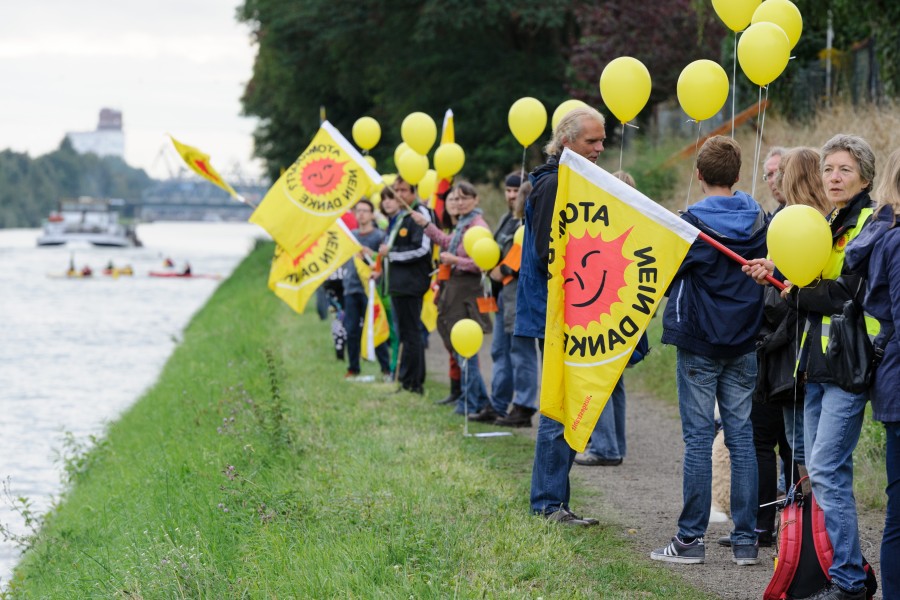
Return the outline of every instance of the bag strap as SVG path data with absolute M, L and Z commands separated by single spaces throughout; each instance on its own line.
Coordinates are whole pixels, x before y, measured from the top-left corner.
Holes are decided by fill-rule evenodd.
M 825 523 L 825 517 L 824 512 L 816 501 L 814 496 L 811 492 L 810 499 L 812 503 L 811 508 L 811 513 L 812 521 L 811 526 L 815 550 L 820 566 L 828 581 L 831 581 L 831 576 L 829 570 L 833 562 L 834 550 L 829 538 Z
M 763 594 L 763 600 L 784 600 L 793 581 L 799 564 L 803 530 L 803 513 L 802 508 L 798 502 L 788 502 L 783 511 L 778 536 L 778 550 L 777 559 L 773 575 Z

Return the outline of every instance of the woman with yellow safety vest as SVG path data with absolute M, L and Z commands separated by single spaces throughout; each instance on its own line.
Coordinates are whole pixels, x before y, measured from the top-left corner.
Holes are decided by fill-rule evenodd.
M 848 392 L 836 384 L 825 365 L 824 353 L 828 340 L 831 315 L 841 313 L 844 302 L 854 297 L 862 301 L 862 276 L 848 273 L 844 268 L 844 252 L 848 243 L 858 235 L 872 212 L 869 194 L 875 175 L 875 157 L 868 143 L 858 136 L 838 134 L 826 143 L 821 150 L 821 174 L 827 197 L 835 207 L 830 219 L 833 243 L 832 252 L 819 280 L 801 289 L 791 286 L 782 294 L 790 304 L 809 313 L 801 361 L 805 358 L 807 378 L 804 414 L 806 461 L 814 494 L 825 515 L 826 528 L 834 549 L 834 559 L 829 571 L 831 581 L 815 598 L 819 600 L 863 600 L 865 596 L 865 575 L 860 547 L 856 506 L 853 491 L 853 469 L 852 456 L 861 432 L 867 395 Z

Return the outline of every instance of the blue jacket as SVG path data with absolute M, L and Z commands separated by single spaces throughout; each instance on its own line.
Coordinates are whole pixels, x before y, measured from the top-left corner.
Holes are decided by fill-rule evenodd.
M 515 335 L 543 339 L 545 331 L 549 273 L 548 266 L 550 238 L 552 219 L 558 185 L 558 156 L 550 156 L 546 163 L 533 171 L 529 176 L 533 189 L 526 201 L 522 253 L 516 297 Z
M 866 293 L 863 302 L 865 310 L 880 322 L 881 332 L 875 341 L 876 345 L 884 349 L 884 356 L 877 370 L 871 396 L 874 419 L 884 422 L 900 422 L 900 340 L 895 332 L 900 322 L 900 227 L 893 226 L 893 216 L 889 210 L 881 210 L 874 218 L 847 247 L 845 254 L 845 265 L 848 270 L 867 275 Z
M 762 323 L 763 288 L 743 273 L 740 265 L 699 238 L 693 244 L 669 288 L 669 299 L 664 312 L 662 341 L 694 354 L 716 358 L 734 358 L 754 351 L 758 332 Z M 737 190 L 733 196 L 711 196 L 699 202 L 682 215 L 683 219 L 746 259 L 759 258 L 766 256 L 766 236 L 768 217 L 751 196 Z

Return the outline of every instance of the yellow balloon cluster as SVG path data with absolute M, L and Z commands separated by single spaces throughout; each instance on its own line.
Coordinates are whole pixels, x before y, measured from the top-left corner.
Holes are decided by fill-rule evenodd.
M 625 56 L 614 59 L 606 66 L 601 74 L 599 85 L 602 98 L 605 104 L 622 123 L 628 122 L 635 118 L 644 107 L 649 99 L 651 90 L 651 78 L 649 72 L 642 62 L 632 57 Z
M 677 97 L 682 108 L 687 115 L 698 121 L 706 120 L 719 112 L 727 99 L 729 88 L 729 82 L 727 74 L 719 64 L 709 60 L 701 59 L 691 63 L 682 70 L 677 82 Z
M 511 132 L 520 144 L 526 147 L 535 142 L 545 130 L 547 121 L 547 113 L 545 108 L 539 100 L 531 97 L 523 97 L 513 103 L 509 110 L 508 121 Z
M 417 188 L 418 196 L 423 199 L 427 200 L 431 198 L 435 191 L 437 186 L 437 172 L 433 169 L 428 169 L 425 174 L 419 182 Z
M 472 226 L 467 230 L 463 236 L 463 245 L 466 252 L 470 257 L 473 256 L 475 243 L 483 239 L 493 239 L 491 231 L 482 226 Z
M 434 120 L 428 115 L 422 112 L 415 112 L 406 116 L 401 125 L 401 136 L 404 142 L 411 148 L 421 155 L 426 155 L 435 143 L 437 135 L 437 129 Z
M 777 267 L 791 283 L 800 286 L 807 285 L 820 276 L 831 254 L 832 241 L 831 232 L 826 220 L 818 210 L 806 205 L 790 205 L 779 211 L 772 220 L 767 231 L 767 244 L 770 257 Z
M 556 126 L 563 117 L 574 109 L 588 106 L 585 102 L 575 99 L 570 99 L 561 103 L 555 110 L 551 119 L 551 128 L 555 130 Z
M 487 271 L 494 268 L 500 260 L 501 252 L 499 246 L 492 237 L 485 237 L 475 242 L 471 256 L 476 265 L 483 271 Z
M 352 128 L 352 136 L 357 146 L 364 150 L 369 150 L 377 144 L 381 137 L 381 128 L 378 122 L 372 117 L 365 116 L 358 119 L 354 124 Z
M 750 23 L 755 10 L 760 4 L 761 0 L 712 0 L 712 4 L 715 11 L 719 17 L 727 27 L 733 31 L 738 32 L 746 28 Z
M 778 25 L 770 22 L 759 22 L 750 26 L 740 37 L 737 48 L 738 60 L 745 75 L 754 83 L 760 86 L 766 86 L 777 78 L 785 69 L 790 58 L 790 45 L 787 35 Z
M 393 156 L 395 165 L 399 165 L 400 158 L 406 151 L 412 149 L 405 142 L 401 142 L 396 148 Z
M 465 161 L 465 154 L 461 146 L 455 143 L 446 143 L 440 145 L 436 151 L 434 157 L 434 164 L 438 177 L 442 179 L 450 179 L 462 169 Z
M 451 343 L 454 349 L 457 353 L 466 358 L 470 358 L 478 352 L 483 342 L 483 331 L 480 325 L 475 321 L 471 319 L 462 319 L 451 327 Z

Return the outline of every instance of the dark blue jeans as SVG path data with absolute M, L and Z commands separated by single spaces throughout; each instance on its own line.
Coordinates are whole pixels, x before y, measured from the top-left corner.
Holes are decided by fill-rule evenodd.
M 349 364 L 348 371 L 359 374 L 360 370 L 360 355 L 361 351 L 363 323 L 365 316 L 368 301 L 366 295 L 357 293 L 344 294 L 344 327 L 347 333 L 347 351 Z M 382 373 L 390 373 L 388 344 L 384 343 L 375 348 L 376 357 L 379 363 Z
M 623 374 L 619 379 L 598 420 L 590 439 L 587 449 L 590 453 L 602 458 L 614 460 L 624 458 L 626 454 L 626 394 Z
M 886 460 L 887 482 L 886 492 L 888 497 L 885 522 L 881 548 L 881 566 L 882 592 L 884 598 L 900 598 L 900 422 L 884 423 L 886 431 Z

